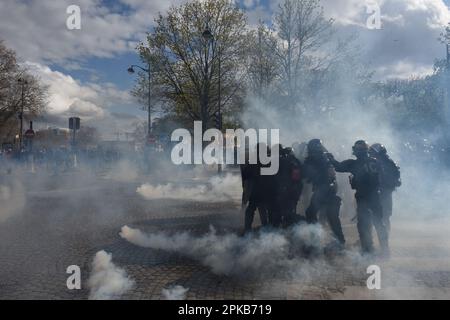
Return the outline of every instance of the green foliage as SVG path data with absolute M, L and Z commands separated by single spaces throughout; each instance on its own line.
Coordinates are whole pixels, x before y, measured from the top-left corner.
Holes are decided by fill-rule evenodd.
M 14 137 L 19 131 L 19 121 L 17 115 L 21 111 L 22 103 L 22 90 L 23 88 L 24 116 L 24 120 L 28 120 L 32 119 L 46 108 L 47 102 L 47 86 L 43 85 L 37 77 L 31 74 L 24 68 L 19 65 L 14 51 L 7 48 L 0 39 L 0 141 L 13 141 Z M 25 80 L 26 84 L 23 85 L 17 81 L 20 79 Z
M 242 90 L 241 80 L 243 76 L 241 69 L 246 46 L 246 22 L 245 15 L 232 2 L 225 0 L 209 0 L 205 1 L 195 0 L 176 7 L 171 7 L 165 15 L 160 14 L 156 21 L 156 25 L 153 32 L 148 34 L 147 43 L 141 43 L 138 49 L 142 60 L 150 64 L 152 71 L 152 89 L 159 98 L 159 104 L 165 111 L 190 120 L 200 120 L 211 127 L 213 117 L 219 107 L 219 74 L 220 72 L 221 109 L 225 114 L 240 107 Z M 202 35 L 206 27 L 210 30 L 214 38 L 206 41 Z

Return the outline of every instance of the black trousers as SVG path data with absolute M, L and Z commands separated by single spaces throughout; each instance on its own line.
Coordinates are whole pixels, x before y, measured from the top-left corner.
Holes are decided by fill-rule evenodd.
M 393 209 L 393 201 L 392 197 L 393 191 L 391 190 L 383 190 L 380 195 L 380 197 L 383 213 L 383 220 L 385 225 L 388 232 L 390 232 L 391 226 L 390 220 L 392 215 Z
M 329 225 L 334 235 L 339 242 L 343 244 L 345 243 L 345 238 L 342 229 L 341 220 L 340 222 L 339 214 L 341 203 L 341 199 L 335 194 L 326 189 L 318 189 L 313 193 L 310 204 L 305 213 L 307 222 L 311 224 L 318 222 L 318 213 L 319 211 L 324 213 L 327 219 Z
M 296 214 L 296 210 L 300 195 L 297 193 L 288 191 L 272 199 L 268 199 L 267 204 L 269 215 L 269 224 L 275 227 L 281 227 L 279 226 L 287 227 L 298 222 L 298 218 Z
M 388 232 L 383 219 L 383 211 L 379 193 L 374 193 L 366 195 L 359 195 L 357 192 L 356 196 L 357 206 L 357 227 L 360 238 L 362 251 L 365 253 L 373 252 L 372 226 L 375 227 L 380 245 L 383 250 L 388 249 Z
M 269 224 L 269 215 L 268 211 L 269 209 L 267 204 L 262 201 L 257 201 L 253 199 L 252 198 L 249 202 L 245 212 L 245 230 L 247 231 L 251 231 L 255 213 L 256 210 L 258 210 L 260 217 L 261 223 L 264 227 L 265 226 Z

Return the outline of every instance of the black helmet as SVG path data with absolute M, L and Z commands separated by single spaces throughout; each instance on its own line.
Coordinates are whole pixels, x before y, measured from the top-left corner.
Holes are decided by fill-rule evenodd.
M 369 151 L 371 154 L 380 155 L 385 155 L 387 154 L 387 150 L 386 150 L 385 146 L 379 143 L 376 143 L 371 145 Z
M 283 154 L 288 155 L 294 154 L 293 153 L 293 149 L 290 147 L 285 147 L 283 150 Z
M 323 153 L 325 150 L 325 148 L 324 148 L 321 140 L 319 139 L 313 139 L 309 141 L 307 146 L 308 154 L 310 154 Z
M 356 156 L 363 154 L 367 154 L 369 150 L 369 146 L 367 142 L 363 140 L 357 140 L 352 148 L 353 152 L 353 154 Z
M 281 155 L 283 151 L 284 148 L 282 144 L 275 144 L 272 146 L 272 150 L 278 150 L 279 154 Z

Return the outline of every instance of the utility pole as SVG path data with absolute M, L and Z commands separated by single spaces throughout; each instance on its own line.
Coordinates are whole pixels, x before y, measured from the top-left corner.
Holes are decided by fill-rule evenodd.
M 447 69 L 449 69 L 450 65 L 450 46 L 448 42 L 446 45 L 446 57 Z
M 148 70 L 148 136 L 150 137 L 152 131 L 152 127 L 151 110 L 151 75 L 150 64 L 149 62 L 147 72 Z
M 205 87 L 205 107 L 207 112 L 209 89 L 208 87 L 207 76 L 209 69 L 208 62 L 209 54 L 209 50 L 210 44 L 213 45 L 214 40 L 218 49 L 218 109 L 217 118 L 218 124 L 217 126 L 220 131 L 222 131 L 222 122 L 221 99 L 221 49 L 222 51 L 221 45 L 216 37 L 212 33 L 207 23 L 205 29 L 202 34 L 202 36 L 207 43 L 207 47 L 205 53 L 205 68 L 204 72 L 205 80 L 204 79 Z M 218 163 L 218 173 L 220 174 L 222 171 L 222 164 Z M 222 150 L 223 148 L 223 140 L 221 143 Z M 220 163 L 221 159 L 218 159 Z
M 447 41 L 446 46 L 446 63 L 444 79 L 445 79 L 445 106 L 446 110 L 445 114 L 447 115 L 447 122 L 450 123 L 450 93 L 449 86 L 450 74 L 449 76 L 450 70 L 450 45 Z
M 223 127 L 222 121 L 221 102 L 221 47 L 219 43 L 218 58 L 218 114 L 219 120 L 218 118 L 219 124 L 219 128 L 218 128 L 222 133 L 222 125 Z M 222 173 L 222 164 L 220 163 L 218 165 L 218 174 Z M 224 142 L 222 140 L 222 153 L 223 151 L 223 144 Z M 219 163 L 221 159 L 218 159 Z M 224 158 L 223 154 L 222 158 Z
M 148 91 L 147 96 L 148 94 L 147 101 L 148 120 L 147 141 L 150 138 L 152 130 L 151 108 L 151 72 L 150 63 L 148 63 L 148 68 L 146 68 L 136 65 L 132 65 L 127 69 L 128 73 L 132 74 L 136 73 L 135 72 L 134 68 L 138 68 L 142 70 L 148 74 Z
M 23 146 L 23 124 L 24 106 L 24 98 L 25 100 L 24 93 L 24 87 L 27 83 L 26 79 L 20 78 L 16 81 L 21 85 L 21 110 L 19 114 L 20 125 L 19 138 L 19 150 L 21 153 Z
M 262 98 L 263 92 L 263 59 L 262 54 L 263 56 L 262 43 L 262 29 L 258 30 L 258 53 L 260 77 L 259 82 L 258 94 L 260 99 Z

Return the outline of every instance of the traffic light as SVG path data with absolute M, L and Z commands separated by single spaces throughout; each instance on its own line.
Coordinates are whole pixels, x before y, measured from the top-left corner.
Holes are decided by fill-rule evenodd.
M 69 129 L 74 130 L 79 130 L 80 128 L 80 118 L 76 117 L 73 117 L 69 118 Z

